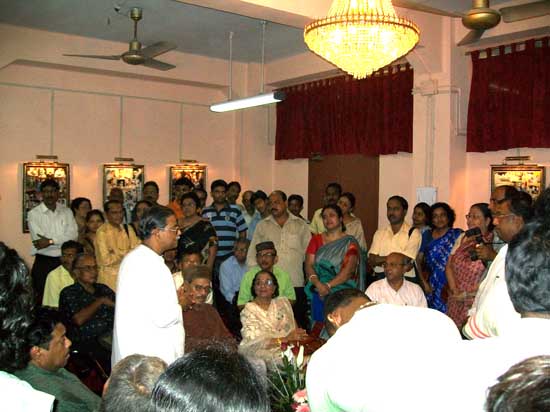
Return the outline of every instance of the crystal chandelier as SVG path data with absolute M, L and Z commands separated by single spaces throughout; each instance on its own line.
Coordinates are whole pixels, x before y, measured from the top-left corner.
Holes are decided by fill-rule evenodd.
M 408 20 L 398 17 L 390 0 L 334 0 L 326 18 L 315 21 L 305 27 L 304 34 L 305 42 L 311 50 L 322 57 L 358 79 L 362 79 L 406 54 L 418 43 L 420 31 L 414 23 Z

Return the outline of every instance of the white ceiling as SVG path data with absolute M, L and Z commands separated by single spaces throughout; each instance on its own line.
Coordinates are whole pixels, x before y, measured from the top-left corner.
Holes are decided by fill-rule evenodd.
M 143 8 L 143 20 L 139 23 L 138 37 L 145 46 L 161 40 L 174 42 L 182 52 L 226 59 L 229 55 L 228 46 L 229 31 L 234 31 L 233 46 L 233 59 L 246 62 L 260 61 L 261 51 L 261 29 L 260 20 L 171 0 L 0 0 L 0 22 L 45 30 L 126 43 L 132 36 L 132 22 L 128 17 L 129 10 L 133 7 Z M 303 29 L 269 22 L 266 31 L 266 61 L 301 53 L 307 50 L 303 40 Z M 470 2 L 466 0 L 419 0 L 418 3 L 450 12 L 463 11 L 470 9 Z M 507 0 L 493 0 L 491 6 L 503 3 Z M 90 53 L 91 51 L 71 50 L 70 53 Z M 121 45 L 121 54 L 127 46 Z M 119 12 L 115 12 L 115 6 L 120 8 Z M 0 39 L 0 47 L 2 42 L 9 39 Z

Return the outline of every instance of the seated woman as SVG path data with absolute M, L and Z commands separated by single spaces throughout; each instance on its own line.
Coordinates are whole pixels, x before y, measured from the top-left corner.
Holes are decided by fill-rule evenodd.
M 98 229 L 105 221 L 103 214 L 100 210 L 95 209 L 88 212 L 86 216 L 86 228 L 84 232 L 78 239 L 79 243 L 81 243 L 84 248 L 84 252 L 91 255 L 95 255 L 95 251 L 94 242 L 96 237 L 96 233 Z
M 115 293 L 105 285 L 96 283 L 98 275 L 96 261 L 92 255 L 80 254 L 74 259 L 72 272 L 75 277 L 76 283 L 63 289 L 60 296 L 59 310 L 65 319 L 68 326 L 68 336 L 72 340 L 74 348 L 82 352 L 89 353 L 98 361 L 108 374 L 110 370 L 112 334 L 114 319 Z
M 276 278 L 270 271 L 260 270 L 254 278 L 251 289 L 253 300 L 246 304 L 241 314 L 241 322 L 243 326 L 241 332 L 243 338 L 238 351 L 249 357 L 263 359 L 268 365 L 279 362 L 281 358 L 281 343 L 301 340 L 307 337 L 306 331 L 296 327 L 292 308 L 287 298 L 278 297 L 278 283 Z
M 429 307 L 445 313 L 447 309 L 445 298 L 442 294 L 446 282 L 445 269 L 452 248 L 462 231 L 453 227 L 456 215 L 453 209 L 447 203 L 441 202 L 431 205 L 431 214 L 432 218 L 431 223 L 432 230 L 424 232 L 422 244 L 419 255 L 420 262 L 425 265 L 430 278 L 426 279 L 423 277 L 422 281 Z
M 326 231 L 313 236 L 306 250 L 306 259 L 305 268 L 309 282 L 304 289 L 311 302 L 311 313 L 312 323 L 317 322 L 321 325 L 324 321 L 324 306 L 323 299 L 330 293 L 341 289 L 362 287 L 365 289 L 364 285 L 358 285 L 357 267 L 361 265 L 360 252 L 360 247 L 356 239 L 345 232 L 346 228 L 343 222 L 343 213 L 338 205 L 328 205 L 323 208 L 321 214 Z
M 479 228 L 478 234 L 473 233 L 469 237 L 470 230 L 457 240 L 446 267 L 446 273 L 449 289 L 447 315 L 453 320 L 460 329 L 468 318 L 467 312 L 472 305 L 480 282 L 486 267 L 484 263 L 477 254 L 475 246 L 481 243 L 491 244 L 494 238 L 493 231 L 492 216 L 487 203 L 479 203 L 472 205 L 466 217 L 469 230 Z
M 211 290 L 211 276 L 209 268 L 205 265 L 199 265 L 188 268 L 185 272 L 185 282 L 181 287 L 186 298 L 179 301 L 182 305 L 185 334 L 185 354 L 202 346 L 206 346 L 213 342 L 219 342 L 236 349 L 236 341 L 225 326 L 220 316 L 214 307 L 206 302 L 208 296 Z

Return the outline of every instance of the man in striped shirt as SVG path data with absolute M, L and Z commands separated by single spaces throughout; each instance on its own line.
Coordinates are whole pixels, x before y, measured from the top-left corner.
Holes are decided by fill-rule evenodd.
M 230 205 L 227 201 L 226 195 L 227 189 L 227 183 L 222 179 L 212 182 L 211 187 L 211 195 L 213 199 L 213 203 L 209 206 L 204 208 L 202 212 L 202 217 L 208 219 L 216 231 L 218 239 L 218 247 L 212 275 L 212 279 L 214 295 L 216 302 L 223 302 L 223 298 L 220 292 L 219 285 L 219 269 L 221 264 L 232 255 L 234 244 L 237 238 L 246 239 L 247 226 L 243 216 L 239 207 L 235 205 Z

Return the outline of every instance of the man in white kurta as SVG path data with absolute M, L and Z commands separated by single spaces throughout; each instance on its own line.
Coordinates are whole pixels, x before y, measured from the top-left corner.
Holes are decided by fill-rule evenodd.
M 179 230 L 174 213 L 170 209 L 163 207 L 153 207 L 147 211 L 142 222 L 149 218 L 149 230 L 144 231 L 144 243 L 133 250 L 122 261 L 118 277 L 117 295 L 113 339 L 112 362 L 113 367 L 120 359 L 132 354 L 139 354 L 159 357 L 169 364 L 184 354 L 184 332 L 182 314 L 172 276 L 162 257 L 162 252 L 176 246 Z M 164 218 L 164 227 L 150 228 L 151 224 L 155 225 L 155 219 L 150 219 L 155 213 Z

